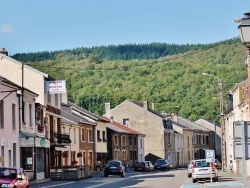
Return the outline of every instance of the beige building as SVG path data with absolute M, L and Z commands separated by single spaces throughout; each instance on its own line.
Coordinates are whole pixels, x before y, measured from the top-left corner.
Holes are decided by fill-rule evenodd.
M 164 129 L 163 120 L 165 116 L 159 113 L 148 107 L 148 103 L 144 100 L 143 104 L 135 101 L 130 100 L 126 100 L 114 108 L 110 110 L 110 104 L 106 103 L 105 107 L 106 111 L 105 116 L 109 118 L 113 117 L 113 120 L 128 127 L 137 131 L 145 135 L 144 142 L 145 160 L 148 160 L 147 157 L 153 156 L 157 157 L 152 160 L 152 162 L 158 158 L 165 158 L 164 143 Z

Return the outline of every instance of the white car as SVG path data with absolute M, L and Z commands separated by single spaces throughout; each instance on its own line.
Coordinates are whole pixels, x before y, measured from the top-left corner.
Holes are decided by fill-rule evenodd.
M 192 179 L 193 183 L 197 182 L 198 180 L 205 179 L 210 179 L 212 176 L 212 180 L 216 182 L 217 180 L 218 182 L 218 173 L 216 168 L 213 163 L 206 162 L 206 159 L 200 159 L 198 160 L 194 160 L 192 166 Z

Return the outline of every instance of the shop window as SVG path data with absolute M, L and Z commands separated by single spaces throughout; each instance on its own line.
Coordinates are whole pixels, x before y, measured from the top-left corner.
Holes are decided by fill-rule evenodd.
M 20 148 L 21 150 L 21 167 L 25 170 L 33 170 L 33 148 L 29 147 L 22 147 Z

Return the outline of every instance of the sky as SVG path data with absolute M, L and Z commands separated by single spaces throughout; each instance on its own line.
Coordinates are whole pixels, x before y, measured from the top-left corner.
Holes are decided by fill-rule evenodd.
M 250 12 L 250 0 L 43 0 L 39 1 L 31 0 L 0 0 L 0 49 L 5 48 L 10 54 L 49 51 L 53 51 L 78 48 L 81 47 L 90 47 L 125 44 L 145 44 L 156 42 L 171 44 L 205 44 L 217 42 L 233 38 L 239 36 L 237 28 L 239 24 L 234 22 L 234 18 L 242 18 L 246 12 Z

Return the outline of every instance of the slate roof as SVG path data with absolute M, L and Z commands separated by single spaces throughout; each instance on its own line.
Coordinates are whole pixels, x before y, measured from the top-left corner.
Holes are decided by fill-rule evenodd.
M 97 121 L 101 121 L 105 122 L 106 120 L 99 116 L 93 113 L 92 113 L 85 109 L 81 107 L 80 107 L 73 103 L 68 101 L 67 104 L 68 105 L 76 109 L 82 113 L 86 116 Z
M 194 130 L 209 131 L 211 130 L 204 128 L 193 122 L 187 119 L 183 118 L 179 116 L 177 117 L 178 119 L 178 123 L 187 128 Z
M 162 118 L 166 118 L 167 116 L 163 114 L 157 112 L 149 107 L 148 106 L 148 111 Z M 129 101 L 143 108 L 143 103 L 140 103 L 140 102 L 128 99 L 125 101 Z
M 110 121 L 112 120 L 106 117 L 102 116 L 102 118 L 109 122 L 107 125 L 107 127 L 117 132 L 122 133 L 127 133 L 131 134 L 142 135 L 142 133 L 139 133 L 139 132 L 128 127 L 117 122 L 113 121 Z
M 67 123 L 71 122 L 72 123 L 74 122 L 78 124 L 79 123 L 84 123 L 93 125 L 93 122 L 87 121 L 89 120 L 82 118 L 84 117 L 80 117 L 72 113 L 71 106 L 64 103 L 61 103 L 61 116 L 63 117 L 62 121 L 66 123 L 67 121 Z

